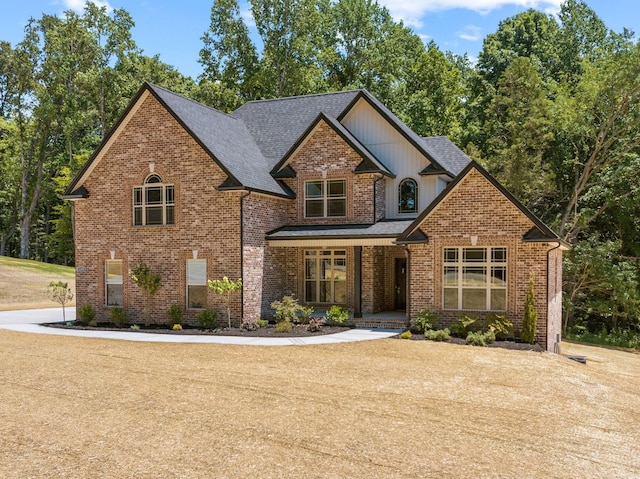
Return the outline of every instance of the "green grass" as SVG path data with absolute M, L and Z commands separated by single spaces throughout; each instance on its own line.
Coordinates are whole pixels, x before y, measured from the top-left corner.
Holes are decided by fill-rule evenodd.
M 74 275 L 75 272 L 74 267 L 58 265 L 30 260 L 21 259 L 3 256 L 0 256 L 0 267 L 5 267 L 14 268 L 37 273 L 56 274 L 65 275 L 63 274 Z

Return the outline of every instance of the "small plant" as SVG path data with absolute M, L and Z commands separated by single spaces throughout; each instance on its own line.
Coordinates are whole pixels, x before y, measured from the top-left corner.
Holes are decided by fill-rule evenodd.
M 97 327 L 97 322 L 94 320 L 92 320 L 88 322 L 88 326 L 91 327 Z
M 168 326 L 172 328 L 175 324 L 181 325 L 183 320 L 183 310 L 181 306 L 173 302 L 167 311 L 168 321 Z
M 349 313 L 347 309 L 341 306 L 337 305 L 332 305 L 326 313 L 326 319 L 331 322 L 339 324 L 343 324 L 345 322 L 349 319 Z
M 452 335 L 459 337 L 466 337 L 473 329 L 476 325 L 477 319 L 464 315 L 460 318 L 450 326 L 450 331 Z
M 276 331 L 283 333 L 287 333 L 291 331 L 293 326 L 291 322 L 289 321 L 279 321 L 281 322 L 277 322 L 275 327 Z
M 268 326 L 268 320 L 262 319 L 260 319 L 256 321 L 256 322 L 259 328 L 264 328 Z
M 119 307 L 114 307 L 110 309 L 108 316 L 111 322 L 118 327 L 123 327 L 128 323 L 127 314 L 125 310 Z
M 308 324 L 311 318 L 311 316 L 314 312 L 314 308 L 310 306 L 301 306 L 299 310 L 300 312 L 299 320 L 301 324 Z
M 181 331 L 183 329 L 181 324 L 175 323 L 177 324 L 173 324 L 172 329 L 172 330 L 177 331 Z
M 271 303 L 271 307 L 275 312 L 274 316 L 277 324 L 278 322 L 288 321 L 292 323 L 297 323 L 299 320 L 297 313 L 303 309 L 298 303 L 298 300 L 291 295 L 286 295 L 279 301 L 275 301 Z
M 497 336 L 504 337 L 512 334 L 513 330 L 513 323 L 504 315 L 495 313 L 488 316 L 485 320 L 485 331 L 491 331 Z
M 59 281 L 57 282 L 50 282 L 47 288 L 47 293 L 50 299 L 56 302 L 61 304 L 62 308 L 63 317 L 63 321 L 66 321 L 65 314 L 65 304 L 71 301 L 74 296 L 71 290 L 68 286 L 68 283 Z
M 319 332 L 321 329 L 326 323 L 326 322 L 325 318 L 321 317 L 313 317 L 311 318 L 310 318 L 307 326 L 307 330 L 311 332 Z
M 403 331 L 400 335 L 400 338 L 403 339 L 410 339 L 412 338 L 412 334 L 410 330 L 405 330 L 407 331 Z
M 522 341 L 528 343 L 532 344 L 535 342 L 535 338 L 537 326 L 537 311 L 534 305 L 535 300 L 534 291 L 534 275 L 532 272 L 530 276 L 529 287 L 524 308 L 524 313 L 522 325 L 521 336 Z
M 216 312 L 209 310 L 205 309 L 200 311 L 196 314 L 196 320 L 199 326 L 203 329 L 212 329 L 216 322 L 217 316 Z
M 424 335 L 427 340 L 436 341 L 448 341 L 450 338 L 450 329 L 446 328 L 442 330 L 429 330 L 425 331 Z
M 222 296 L 226 309 L 227 313 L 228 327 L 231 328 L 230 311 L 231 297 L 234 292 L 239 291 L 242 287 L 242 279 L 240 278 L 235 282 L 228 279 L 225 275 L 222 280 L 208 280 L 207 285 L 213 292 Z
M 140 326 L 136 324 L 132 324 L 130 327 L 130 329 L 136 331 L 140 330 Z
M 248 331 L 254 331 L 258 329 L 259 327 L 257 320 L 254 318 L 243 318 L 241 322 L 240 328 L 245 330 Z
M 466 338 L 467 344 L 471 344 L 475 346 L 486 346 L 491 343 L 495 341 L 495 335 L 493 331 L 489 331 L 485 332 L 478 331 L 476 332 L 469 332 Z
M 91 304 L 87 304 L 77 309 L 77 313 L 80 323 L 87 325 L 95 319 L 96 314 L 95 310 Z
M 424 333 L 429 330 L 435 329 L 437 327 L 438 319 L 437 314 L 423 307 L 419 312 L 417 317 L 413 320 L 412 329 L 415 333 Z

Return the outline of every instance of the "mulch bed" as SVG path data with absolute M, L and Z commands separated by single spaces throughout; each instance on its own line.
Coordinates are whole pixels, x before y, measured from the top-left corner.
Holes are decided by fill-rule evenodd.
M 351 327 L 339 326 L 322 326 L 319 331 L 315 332 L 308 331 L 306 325 L 294 325 L 290 332 L 279 332 L 275 329 L 275 325 L 270 324 L 266 327 L 259 328 L 253 331 L 249 331 L 238 328 L 224 328 L 213 330 L 205 330 L 194 327 L 184 326 L 182 330 L 175 331 L 164 325 L 152 325 L 148 326 L 140 325 L 140 329 L 132 329 L 129 327 L 116 327 L 109 323 L 98 323 L 98 326 L 93 327 L 72 323 L 49 323 L 43 325 L 50 327 L 64 329 L 102 331 L 141 332 L 159 334 L 194 335 L 232 336 L 255 337 L 300 337 L 317 336 L 338 333 L 351 329 Z
M 541 352 L 545 350 L 538 344 L 531 344 L 513 340 L 497 340 L 486 345 L 488 347 L 501 348 L 515 350 L 519 350 Z M 467 344 L 464 338 L 451 337 L 448 341 L 441 341 L 445 343 L 459 344 L 463 345 Z M 426 341 L 427 339 L 421 334 L 413 334 L 410 340 L 419 341 Z M 394 338 L 400 338 L 399 335 Z

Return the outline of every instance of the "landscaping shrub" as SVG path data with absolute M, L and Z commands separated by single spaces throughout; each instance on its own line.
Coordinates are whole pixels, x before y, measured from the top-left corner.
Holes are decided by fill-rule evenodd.
M 95 319 L 96 314 L 95 310 L 91 304 L 87 304 L 77 309 L 78 322 L 82 324 L 87 325 Z
M 407 331 L 403 331 L 400 335 L 400 338 L 403 339 L 411 339 L 412 335 L 412 334 L 410 330 L 405 330 Z
M 263 328 L 267 327 L 268 325 L 268 320 L 262 319 L 260 319 L 256 321 L 258 327 Z
M 196 320 L 199 326 L 203 329 L 213 329 L 215 325 L 217 317 L 217 313 L 213 311 L 205 309 L 206 310 L 199 311 L 196 315 Z
M 240 328 L 245 330 L 248 331 L 254 331 L 258 329 L 259 328 L 258 321 L 254 318 L 243 318 L 241 322 Z
M 529 288 L 525 302 L 521 336 L 522 341 L 527 343 L 534 344 L 537 326 L 537 311 L 534 305 L 534 274 L 532 273 L 530 277 Z
M 326 324 L 326 322 L 325 318 L 319 317 L 312 317 L 309 321 L 307 326 L 307 330 L 311 332 L 316 332 L 320 331 L 322 327 Z
M 275 301 L 271 303 L 271 307 L 275 312 L 274 316 L 277 323 L 287 321 L 291 323 L 297 323 L 299 320 L 297 313 L 303 308 L 298 304 L 298 300 L 291 295 L 285 295 L 281 301 Z
M 177 323 L 176 323 L 172 325 L 172 330 L 177 331 L 181 331 L 183 329 L 181 324 Z
M 450 338 L 450 329 L 446 328 L 442 330 L 429 330 L 425 331 L 424 335 L 427 340 L 436 341 L 448 341 Z
M 474 346 L 486 346 L 491 343 L 495 341 L 495 335 L 493 331 L 483 332 L 480 331 L 476 332 L 469 332 L 466 338 L 467 344 L 471 344 Z
M 300 312 L 299 321 L 302 324 L 308 324 L 314 311 L 314 308 L 310 306 L 301 306 L 299 309 Z
M 181 325 L 183 318 L 183 310 L 181 306 L 175 303 L 169 307 L 167 311 L 168 321 L 168 326 L 172 328 L 173 326 L 177 324 Z
M 485 320 L 485 331 L 493 331 L 496 337 L 500 337 L 503 338 L 512 334 L 513 330 L 513 325 L 512 321 L 507 318 L 506 315 L 494 313 L 488 316 Z
M 119 307 L 114 307 L 110 309 L 110 310 L 108 315 L 109 319 L 112 323 L 118 327 L 122 327 L 128 324 L 128 320 L 126 311 Z
M 464 315 L 460 318 L 450 326 L 450 333 L 457 337 L 466 338 L 471 331 L 476 327 L 477 320 L 476 318 L 472 318 L 466 315 Z
M 291 331 L 293 326 L 291 322 L 289 321 L 279 321 L 281 322 L 277 322 L 275 327 L 276 331 L 280 332 L 287 333 Z
M 337 305 L 333 305 L 326 313 L 326 317 L 327 321 L 334 322 L 332 323 L 342 324 L 349 319 L 349 313 L 347 309 L 341 306 Z
M 438 319 L 437 314 L 423 307 L 419 312 L 416 318 L 411 322 L 413 323 L 411 328 L 412 332 L 419 333 L 424 333 L 429 330 L 437 328 Z

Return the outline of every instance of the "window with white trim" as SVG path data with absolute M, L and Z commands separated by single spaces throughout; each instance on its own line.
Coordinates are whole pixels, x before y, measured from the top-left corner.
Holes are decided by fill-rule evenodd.
M 418 209 L 418 186 L 416 181 L 410 178 L 406 178 L 400 182 L 398 189 L 398 213 L 417 213 Z
M 506 311 L 507 284 L 507 248 L 501 247 L 484 248 L 480 247 L 454 247 L 444 248 L 443 259 L 443 308 L 453 310 L 473 310 Z
M 166 225 L 170 225 L 174 224 L 174 185 L 164 184 L 160 176 L 156 174 L 151 174 L 145 180 L 143 186 L 134 187 L 133 192 L 133 215 L 134 219 L 133 224 L 137 226 Z
M 305 218 L 330 217 L 346 217 L 346 180 L 335 180 L 314 180 L 305 182 Z
M 122 260 L 105 260 L 105 306 L 123 307 L 123 267 Z
M 305 301 L 311 303 L 323 303 L 342 304 L 346 303 L 346 250 L 309 250 L 305 252 Z
M 206 305 L 208 287 L 207 284 L 207 276 L 206 272 L 207 266 L 205 259 L 189 259 L 186 264 L 187 302 L 187 309 L 204 309 Z

